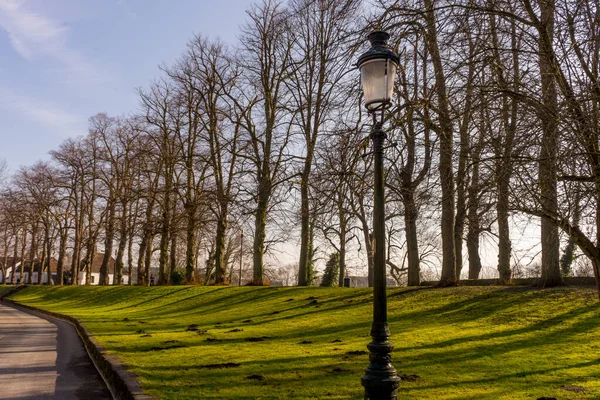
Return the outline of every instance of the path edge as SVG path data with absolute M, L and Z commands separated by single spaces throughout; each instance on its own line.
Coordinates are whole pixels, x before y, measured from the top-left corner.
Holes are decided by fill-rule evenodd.
M 144 393 L 140 385 L 137 374 L 127 370 L 125 364 L 111 354 L 107 354 L 105 350 L 88 331 L 87 329 L 77 318 L 70 316 L 37 308 L 17 302 L 4 296 L 2 300 L 3 303 L 16 308 L 22 308 L 48 316 L 52 318 L 60 319 L 68 322 L 74 326 L 92 360 L 107 384 L 115 399 L 120 400 L 156 400 L 157 398 Z

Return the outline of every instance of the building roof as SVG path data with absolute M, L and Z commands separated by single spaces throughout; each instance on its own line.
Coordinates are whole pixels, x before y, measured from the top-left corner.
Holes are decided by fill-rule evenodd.
M 9 257 L 5 260 L 7 261 L 6 266 L 7 268 L 11 268 L 14 264 L 15 258 L 13 257 Z M 4 268 L 5 267 L 4 265 L 5 259 L 3 255 L 1 255 L 0 258 L 0 268 Z M 16 259 L 17 265 L 20 261 L 20 258 L 18 258 Z
M 91 273 L 100 273 L 100 269 L 104 258 L 104 253 L 95 252 L 93 258 L 91 268 Z M 114 274 L 116 260 L 111 256 L 109 260 L 108 267 L 108 274 Z M 80 271 L 86 271 L 86 263 L 84 258 L 80 263 Z
M 23 270 L 25 273 L 30 272 L 28 273 L 35 272 L 39 272 L 40 270 L 41 259 L 35 257 L 33 263 L 29 260 L 25 260 L 23 266 Z M 55 257 L 50 257 L 50 263 L 49 261 L 51 272 L 57 272 L 58 261 Z M 17 270 L 20 271 L 20 266 L 17 266 Z M 11 266 L 13 264 L 8 264 Z M 20 261 L 17 262 L 20 264 Z

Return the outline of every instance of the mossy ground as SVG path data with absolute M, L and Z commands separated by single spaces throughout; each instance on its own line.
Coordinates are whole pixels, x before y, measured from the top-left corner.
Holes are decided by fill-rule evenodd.
M 286 399 L 363 399 L 360 377 L 368 363 L 365 346 L 370 341 L 371 293 L 368 289 L 319 288 L 228 287 L 30 287 L 13 295 L 12 299 L 37 307 L 75 316 L 80 319 L 109 352 L 116 354 L 140 377 L 145 391 L 162 399 Z M 415 382 L 402 382 L 398 399 L 456 399 L 467 400 L 536 399 L 543 396 L 574 400 L 600 398 L 600 305 L 593 289 L 579 288 L 552 289 L 459 287 L 443 289 L 390 289 L 388 302 L 391 339 L 395 346 L 393 363 L 400 373 L 420 376 Z

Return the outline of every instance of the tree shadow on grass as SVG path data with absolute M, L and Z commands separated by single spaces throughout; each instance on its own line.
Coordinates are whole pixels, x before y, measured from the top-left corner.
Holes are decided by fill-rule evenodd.
M 559 330 L 553 330 L 554 327 L 573 319 L 583 316 L 588 313 L 600 310 L 599 305 L 591 305 L 573 310 L 566 311 L 565 313 L 518 328 L 493 332 L 472 336 L 455 338 L 443 341 L 417 346 L 422 349 L 437 349 L 445 347 L 449 347 L 469 341 L 484 341 L 516 336 L 534 332 L 538 332 L 544 336 L 548 336 L 551 343 L 557 343 L 567 339 L 564 335 L 583 333 L 600 327 L 600 319 L 598 315 L 592 315 L 586 319 L 587 322 L 580 321 L 566 328 Z

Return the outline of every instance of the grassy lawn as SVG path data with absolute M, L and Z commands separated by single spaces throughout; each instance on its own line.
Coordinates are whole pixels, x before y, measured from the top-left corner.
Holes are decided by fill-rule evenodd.
M 30 287 L 13 295 L 15 300 L 34 306 L 78 317 L 110 352 L 116 354 L 140 376 L 145 391 L 162 399 L 266 399 L 285 398 L 308 399 L 362 399 L 361 375 L 368 364 L 366 345 L 370 340 L 371 292 L 367 289 L 321 288 L 223 287 Z M 399 399 L 459 399 L 463 400 L 536 399 L 543 396 L 574 400 L 600 398 L 600 307 L 594 289 L 576 288 L 552 289 L 462 287 L 458 288 L 421 290 L 393 289 L 389 291 L 389 321 L 395 347 L 393 363 L 400 373 L 419 376 L 414 382 L 402 381 Z
M 14 289 L 16 285 L 8 285 L 0 284 L 0 297 Z

